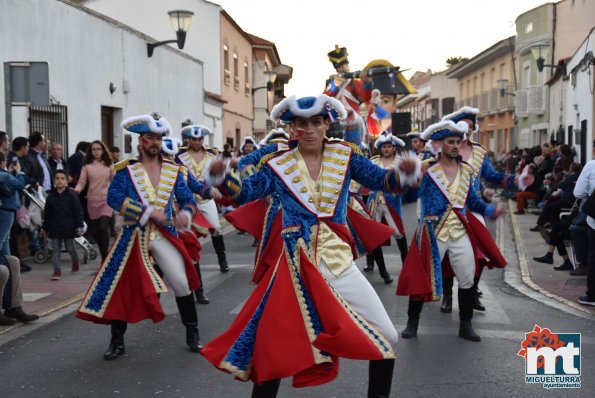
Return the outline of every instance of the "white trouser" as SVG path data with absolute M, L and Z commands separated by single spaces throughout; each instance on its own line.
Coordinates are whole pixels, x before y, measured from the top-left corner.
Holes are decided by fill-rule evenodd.
M 450 238 L 445 242 L 438 240 L 439 251 L 441 260 L 442 260 L 448 251 L 449 260 L 451 267 L 458 281 L 459 288 L 467 289 L 472 287 L 474 283 L 475 267 L 475 259 L 472 245 L 467 234 L 465 234 L 456 240 Z
M 374 289 L 356 266 L 355 262 L 337 277 L 330 271 L 323 259 L 319 266 L 320 272 L 329 283 L 352 308 L 373 327 L 381 333 L 394 349 L 398 339 L 398 334 L 379 297 Z
M 156 262 L 163 273 L 167 284 L 173 288 L 176 297 L 182 297 L 187 296 L 191 293 L 185 269 L 183 257 L 171 243 L 164 237 L 159 237 L 161 238 L 150 241 L 149 246 L 150 252 Z
M 379 203 L 376 210 L 375 215 L 375 219 L 377 222 L 381 222 L 383 216 L 385 218 L 389 226 L 393 228 L 396 231 L 392 234 L 397 240 L 403 237 L 398 229 L 386 203 Z
M 211 199 L 203 203 L 199 203 L 198 208 L 199 210 L 215 230 L 214 235 L 221 235 L 221 226 L 219 221 L 219 217 L 217 207 L 214 200 Z

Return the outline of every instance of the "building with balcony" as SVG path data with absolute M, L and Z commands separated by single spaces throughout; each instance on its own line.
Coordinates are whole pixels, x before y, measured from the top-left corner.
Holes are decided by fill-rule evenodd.
M 292 76 L 293 69 L 289 66 L 282 64 L 275 44 L 267 40 L 251 34 L 248 34 L 252 41 L 253 57 L 253 85 L 252 89 L 254 106 L 253 135 L 257 141 L 261 140 L 271 129 L 275 127 L 272 121 L 269 117 L 273 106 L 278 102 L 285 97 L 284 90 L 284 86 L 288 83 Z
M 456 80 L 457 100 L 455 110 L 465 106 L 478 108 L 480 112 L 478 116 L 479 131 L 473 139 L 488 149 L 495 152 L 508 151 L 516 146 L 515 109 L 513 98 L 517 79 L 515 73 L 515 66 L 516 58 L 514 46 L 514 37 L 510 37 L 496 43 L 467 61 L 451 67 L 445 74 L 450 78 Z
M 413 130 L 422 131 L 430 125 L 439 121 L 443 115 L 453 112 L 454 108 L 456 88 L 456 84 L 453 80 L 448 78 L 445 71 L 434 73 L 430 70 L 423 72 L 415 72 L 413 76 L 409 79 L 410 84 L 416 89 L 416 93 L 406 95 L 398 101 L 397 106 L 398 112 L 411 112 L 411 125 Z

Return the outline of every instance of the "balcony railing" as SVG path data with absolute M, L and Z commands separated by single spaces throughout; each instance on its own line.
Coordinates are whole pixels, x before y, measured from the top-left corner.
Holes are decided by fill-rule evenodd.
M 515 112 L 518 117 L 527 117 L 529 113 L 528 112 L 528 101 L 527 90 L 518 90 L 520 91 L 516 91 L 515 102 Z
M 541 115 L 545 112 L 545 86 L 530 86 L 527 91 L 528 103 L 528 111 L 530 114 Z

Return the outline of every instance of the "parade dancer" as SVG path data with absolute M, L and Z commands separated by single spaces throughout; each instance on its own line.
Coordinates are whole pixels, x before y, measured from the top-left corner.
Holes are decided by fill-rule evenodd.
M 188 148 L 180 151 L 176 158 L 177 162 L 187 167 L 191 174 L 198 180 L 207 180 L 211 162 L 218 156 L 218 151 L 204 147 L 204 138 L 211 134 L 211 130 L 206 126 L 190 124 L 182 127 L 182 137 L 188 139 Z M 197 198 L 199 205 L 199 210 L 208 221 L 213 228 L 211 235 L 213 246 L 217 255 L 219 267 L 222 273 L 227 273 L 229 269 L 226 257 L 226 251 L 216 204 L 214 200 Z
M 500 251 L 489 237 L 489 232 L 477 219 L 468 216 L 471 210 L 490 218 L 495 218 L 503 212 L 502 206 L 488 205 L 483 203 L 473 186 L 473 169 L 459 158 L 458 147 L 467 129 L 464 123 L 456 125 L 451 121 L 444 121 L 427 127 L 421 137 L 426 140 L 440 141 L 442 146 L 441 152 L 435 161 L 424 163 L 422 170 L 424 175 L 419 187 L 419 195 L 421 203 L 420 222 L 397 284 L 397 295 L 409 296 L 408 321 L 402 337 L 407 338 L 416 337 L 420 315 L 424 301 L 440 300 L 442 295 L 442 262 L 446 255 L 459 284 L 458 294 L 460 311 L 459 337 L 472 341 L 481 341 L 480 336 L 472 329 L 473 306 L 475 294 L 473 282 L 479 258 L 496 259 L 491 265 L 502 266 Z
M 179 236 L 192 260 L 201 283 L 200 287 L 194 290 L 197 304 L 208 304 L 211 302 L 204 292 L 204 281 L 201 274 L 200 263 L 200 251 L 203 249 L 198 238 L 207 236 L 212 227 L 199 210 L 194 215 L 191 228 L 185 231 L 178 231 Z M 181 171 L 190 190 L 196 195 L 202 196 L 209 195 L 216 199 L 220 199 L 221 195 L 216 188 L 206 186 L 195 179 L 185 166 L 181 165 Z M 181 140 L 175 137 L 168 136 L 163 138 L 162 145 L 162 156 L 166 159 L 173 162 L 182 144 Z
M 401 196 L 387 193 L 380 191 L 369 192 L 367 206 L 369 214 L 378 222 L 383 221 L 394 229 L 394 234 L 401 256 L 402 262 L 404 265 L 408 250 L 405 232 L 401 214 L 402 203 L 401 202 Z M 383 134 L 376 140 L 375 145 L 377 152 L 381 153 L 370 160 L 375 164 L 384 169 L 394 169 L 398 161 L 397 152 L 397 148 L 405 148 L 405 143 L 400 139 L 390 134 Z M 386 270 L 382 249 L 379 245 L 370 255 L 373 259 L 364 269 L 364 271 L 372 271 L 374 266 L 374 260 L 378 265 L 379 271 L 381 276 L 387 284 L 393 282 Z
M 118 211 L 123 219 L 123 226 L 78 309 L 76 317 L 98 323 L 111 323 L 111 339 L 109 348 L 104 354 L 104 360 L 114 360 L 125 353 L 124 336 L 128 324 L 148 319 L 159 323 L 165 316 L 159 300 L 159 294 L 167 291 L 162 275 L 174 291 L 182 322 L 186 328 L 186 343 L 192 352 L 198 352 L 202 347 L 199 338 L 197 314 L 192 291 L 200 286 L 200 281 L 183 244 L 176 231 L 189 229 L 192 217 L 196 212 L 197 204 L 185 181 L 180 165 L 163 160 L 160 155 L 162 138 L 172 129 L 164 118 L 156 120 L 151 115 L 141 115 L 124 120 L 120 126 L 131 132 L 140 134 L 139 143 L 140 155 L 138 159 L 125 160 L 114 166 L 115 174 L 109 189 L 107 201 L 112 208 Z M 181 210 L 174 215 L 174 197 Z
M 453 113 L 444 116 L 442 120 L 450 120 L 456 123 L 463 121 L 469 126 L 459 147 L 459 153 L 463 161 L 467 162 L 472 168 L 473 187 L 476 191 L 485 201 L 490 202 L 494 194 L 493 189 L 485 189 L 482 183 L 482 179 L 506 189 L 515 189 L 518 183 L 518 176 L 511 174 L 503 173 L 495 171 L 487 155 L 488 150 L 478 143 L 471 141 L 472 133 L 477 130 L 477 117 L 479 109 L 466 106 Z M 443 281 L 444 295 L 441 307 L 441 312 L 446 313 L 452 313 L 452 291 L 454 279 L 452 273 L 449 269 L 443 276 Z M 474 278 L 474 283 L 473 288 L 476 293 L 474 301 L 474 309 L 480 311 L 486 311 L 485 307 L 481 302 L 479 298 L 482 294 L 478 287 L 478 284 L 484 268 L 483 261 L 478 273 Z M 485 220 L 481 214 L 472 213 L 469 217 L 476 217 L 479 221 L 485 225 Z
M 363 148 L 367 145 L 366 138 L 366 127 L 365 122 L 361 116 L 359 108 L 360 104 L 366 103 L 370 100 L 372 86 L 369 77 L 364 73 L 360 73 L 361 78 L 351 77 L 343 77 L 342 74 L 349 74 L 350 70 L 347 48 L 336 45 L 334 50 L 330 51 L 327 56 L 338 74 L 331 76 L 327 82 L 324 94 L 335 98 L 340 101 L 347 111 L 347 116 L 344 121 L 345 125 L 345 131 L 343 135 L 345 141 L 353 143 Z
M 368 397 L 389 397 L 394 363 L 394 348 L 398 335 L 377 294 L 355 265 L 352 252 L 351 237 L 346 225 L 346 219 L 349 182 L 352 178 L 373 189 L 391 191 L 398 189 L 401 172 L 381 169 L 370 162 L 359 149 L 344 142 L 325 140 L 325 132 L 330 124 L 330 117 L 345 117 L 346 113 L 340 102 L 325 95 L 317 97 L 288 98 L 280 102 L 272 111 L 272 117 L 287 122 L 298 137 L 288 150 L 277 152 L 262 159 L 258 172 L 241 181 L 227 175 L 225 189 L 235 193 L 237 202 L 247 202 L 278 192 L 282 210 L 282 250 L 274 266 L 268 269 L 230 328 L 220 336 L 205 346 L 202 353 L 214 365 L 241 380 L 254 382 L 252 397 L 276 397 L 281 378 L 293 376 L 294 387 L 319 385 L 334 380 L 338 371 L 338 357 L 371 360 Z

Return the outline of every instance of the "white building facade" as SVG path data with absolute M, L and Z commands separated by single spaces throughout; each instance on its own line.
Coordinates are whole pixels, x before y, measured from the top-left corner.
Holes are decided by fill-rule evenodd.
M 65 154 L 73 153 L 77 142 L 101 139 L 107 144 L 120 147 L 125 158 L 136 154 L 137 136 L 122 130 L 118 125 L 125 117 L 156 112 L 170 121 L 174 127 L 189 117 L 202 121 L 204 104 L 203 93 L 203 66 L 201 61 L 171 48 L 158 48 L 152 58 L 147 57 L 147 41 L 152 39 L 141 33 L 102 15 L 64 0 L 3 0 L 0 9 L 0 36 L 11 40 L 0 40 L 0 59 L 6 69 L 9 62 L 47 62 L 49 71 L 49 88 L 53 105 L 66 110 L 67 120 L 62 122 L 66 133 L 58 136 L 49 134 L 43 128 L 52 124 L 31 125 L 39 118 L 43 119 L 44 110 L 35 110 L 28 107 L 13 107 L 9 112 L 12 119 L 10 137 L 27 136 L 31 130 L 40 130 L 50 137 L 50 141 L 59 142 L 68 148 Z M 5 86 L 3 78 L 0 82 L 0 96 L 5 103 Z M 5 112 L 0 112 L 0 128 L 6 128 Z M 33 26 L 28 22 L 32 15 L 39 16 Z M 52 119 L 51 110 L 47 118 Z

